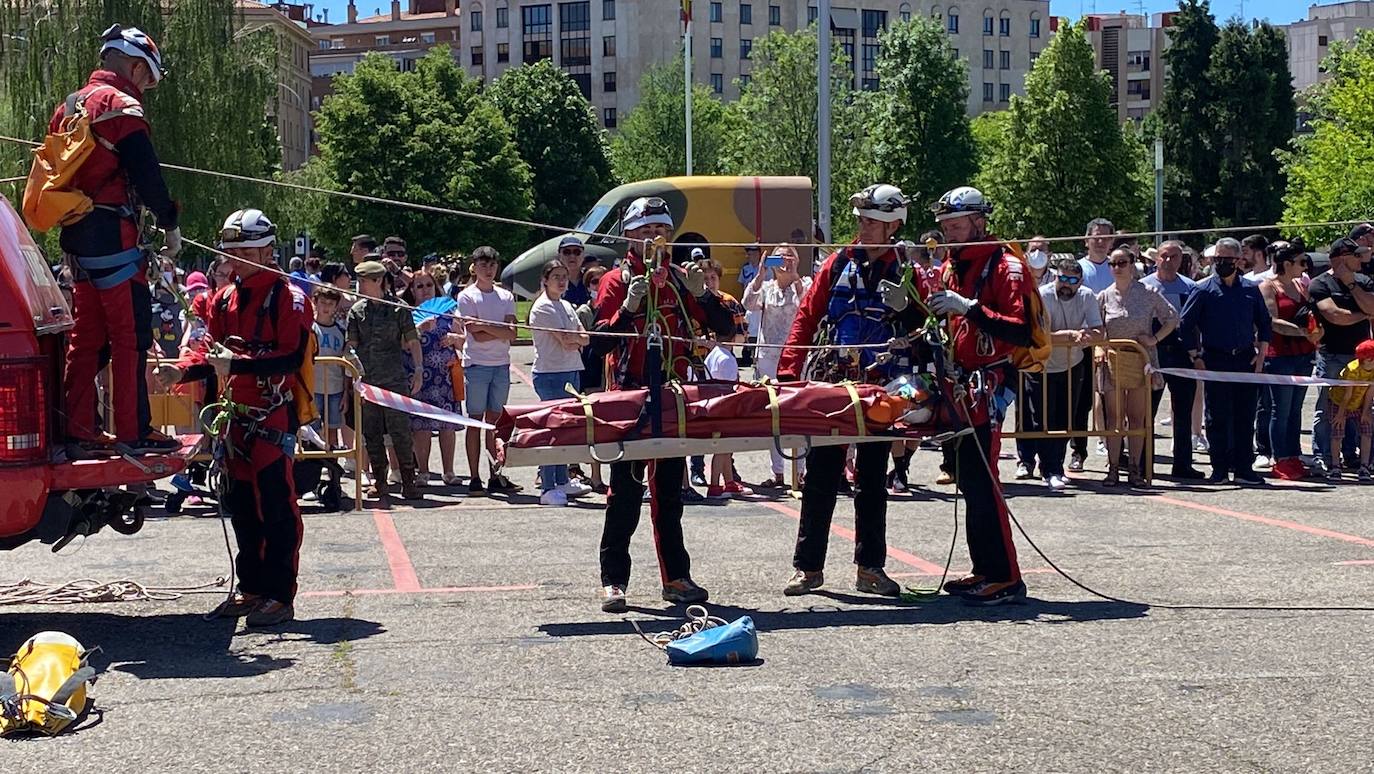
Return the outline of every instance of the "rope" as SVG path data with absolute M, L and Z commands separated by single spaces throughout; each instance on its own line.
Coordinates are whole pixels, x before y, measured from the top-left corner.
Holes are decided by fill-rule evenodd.
M 669 643 L 689 637 L 708 629 L 726 625 L 728 622 L 721 618 L 709 615 L 707 609 L 701 605 L 690 605 L 686 610 L 687 621 L 675 630 L 657 632 L 651 636 L 645 634 L 637 622 L 633 620 L 629 621 L 638 634 L 647 642 L 662 650 L 666 650 Z
M 27 578 L 14 583 L 0 584 L 0 605 L 60 605 L 90 603 L 143 601 L 173 601 L 186 594 L 214 593 L 229 581 L 223 575 L 208 583 L 190 586 L 151 586 L 127 579 L 102 582 L 86 578 L 55 584 L 33 581 Z

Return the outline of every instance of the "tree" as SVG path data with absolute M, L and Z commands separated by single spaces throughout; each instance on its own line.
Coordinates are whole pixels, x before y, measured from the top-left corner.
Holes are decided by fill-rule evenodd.
M 1054 36 L 1026 78 L 1026 96 L 1012 96 L 1005 142 L 999 143 L 981 181 L 995 207 L 992 218 L 993 231 L 1006 235 L 1023 235 L 1036 232 L 1054 235 L 1079 233 L 1089 219 L 1100 216 L 1112 219 L 1119 227 L 1133 229 L 1144 225 L 1148 199 L 1148 172 L 1143 166 L 1144 154 L 1134 133 L 1124 134 L 1111 103 L 1111 84 L 1106 74 L 1095 70 L 1095 55 L 1086 37 L 1084 24 L 1066 27 Z
M 973 139 L 980 184 L 982 171 L 989 168 L 993 160 L 1006 140 L 1011 115 L 1009 111 L 1002 110 L 982 113 L 970 121 L 970 132 Z
M 510 124 L 521 156 L 530 167 L 533 179 L 534 218 L 537 222 L 573 225 L 613 183 L 608 146 L 592 107 L 571 77 L 548 59 L 537 63 L 509 69 L 485 93 Z
M 1296 138 L 1293 151 L 1281 154 L 1288 181 L 1284 221 L 1302 223 L 1365 219 L 1374 208 L 1374 180 L 1367 171 L 1374 167 L 1374 115 L 1368 108 L 1374 101 L 1374 32 L 1360 31 L 1350 43 L 1334 43 L 1322 69 L 1331 77 L 1312 88 L 1305 96 L 1312 131 Z M 1346 232 L 1342 227 L 1312 227 L 1298 230 L 1311 246 L 1329 241 Z
M 1253 28 L 1234 18 L 1225 25 L 1213 50 L 1207 75 L 1214 95 L 1206 114 L 1214 135 L 1215 159 L 1219 164 L 1216 186 L 1209 207 L 1218 225 L 1271 224 L 1282 214 L 1283 173 L 1275 151 L 1286 148 L 1294 131 L 1295 109 L 1284 34 L 1266 23 Z
M 195 0 L 166 4 L 149 0 L 58 0 L 40 5 L 24 0 L 0 0 L 0 129 L 7 135 L 37 139 L 44 135 L 55 105 L 84 84 L 98 57 L 101 31 L 114 22 L 143 29 L 159 42 L 171 75 L 144 96 L 155 145 L 163 162 L 261 178 L 271 178 L 280 168 L 280 146 L 266 110 L 277 95 L 275 32 L 265 29 L 244 33 L 242 16 L 233 0 Z M 269 207 L 273 194 L 262 185 L 210 178 L 192 173 L 169 171 L 165 173 L 171 193 L 182 205 L 182 229 L 188 237 L 209 242 L 228 213 L 243 206 Z M 0 142 L 0 161 L 6 170 L 27 170 L 27 149 Z
M 793 33 L 776 31 L 754 41 L 751 78 L 738 103 L 740 127 L 729 164 L 740 175 L 803 175 L 816 181 L 818 174 L 818 124 L 817 63 L 818 37 L 814 23 L 810 28 Z M 847 203 L 850 195 L 873 182 L 872 159 L 867 128 L 872 100 L 853 89 L 851 64 L 838 41 L 834 41 L 831 71 L 831 205 L 832 241 L 841 241 L 856 228 Z
M 1211 125 L 1210 108 L 1215 98 L 1215 90 L 1208 73 L 1219 34 L 1208 0 L 1179 0 L 1179 10 L 1167 32 L 1171 44 L 1163 56 L 1167 72 L 1164 92 L 1159 109 L 1165 157 L 1165 214 L 1168 227 L 1178 229 L 1204 228 L 1213 224 L 1212 202 L 1219 183 L 1215 127 Z
M 935 224 L 925 206 L 953 187 L 969 184 L 977 170 L 977 149 L 966 112 L 968 84 L 964 61 L 956 57 L 942 25 L 918 15 L 907 22 L 893 23 L 880 37 L 881 51 L 876 65 L 881 89 L 874 95 L 872 145 L 875 178 L 899 186 L 913 201 L 906 230 L 911 236 Z
M 528 219 L 532 209 L 529 166 L 520 158 L 509 124 L 479 90 L 477 82 L 466 75 L 446 48 L 436 48 L 420 60 L 413 72 L 400 72 L 391 57 L 373 53 L 359 62 L 353 74 L 334 77 L 335 93 L 321 105 L 317 120 L 323 176 L 335 189 L 512 218 Z M 376 235 L 399 234 L 408 240 L 411 254 L 469 249 L 489 243 L 508 256 L 525 246 L 529 229 L 477 219 L 332 197 L 326 202 L 319 230 L 327 243 L 346 244 L 352 234 L 363 231 Z
M 616 177 L 627 182 L 685 174 L 685 98 L 682 58 L 646 70 L 639 81 L 640 100 L 632 111 L 619 124 L 619 134 L 612 140 L 611 157 Z M 735 122 L 733 109 L 722 103 L 705 85 L 693 84 L 693 173 L 700 175 L 726 174 L 724 157 L 732 139 Z

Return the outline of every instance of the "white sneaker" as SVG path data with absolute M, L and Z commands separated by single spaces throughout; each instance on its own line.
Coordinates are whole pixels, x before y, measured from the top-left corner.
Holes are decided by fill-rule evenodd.
M 579 481 L 569 481 L 558 488 L 566 497 L 571 498 L 579 497 L 590 493 L 594 490 L 591 487 Z
M 1066 482 L 1061 477 L 1053 476 L 1048 476 L 1044 478 L 1045 483 L 1049 490 L 1056 492 L 1061 491 L 1065 488 Z
M 1194 451 L 1205 452 L 1209 452 L 1209 445 L 1205 437 L 1201 435 L 1193 435 L 1192 442 Z
M 398 485 L 402 483 L 399 471 L 393 469 L 388 472 L 388 482 L 394 485 Z
M 568 498 L 562 491 L 555 489 L 542 493 L 540 500 L 541 505 L 562 507 L 568 505 Z
M 1107 456 L 1107 449 L 1105 445 L 1105 441 L 1102 439 L 1098 439 L 1096 446 L 1096 452 L 1097 456 Z
M 346 457 L 341 461 L 341 466 L 344 472 L 351 475 L 354 471 L 354 462 L 353 458 Z
M 1166 416 L 1160 419 L 1159 424 L 1166 427 L 1171 426 L 1173 421 L 1171 417 Z
M 1272 458 L 1261 455 L 1257 456 L 1254 464 L 1254 468 L 1259 469 L 1272 469 L 1274 462 Z

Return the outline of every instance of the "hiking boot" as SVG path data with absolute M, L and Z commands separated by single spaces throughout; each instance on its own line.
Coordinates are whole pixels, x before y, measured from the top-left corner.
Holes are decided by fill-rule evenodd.
M 263 601 L 261 597 L 254 595 L 247 595 L 240 592 L 236 592 L 223 601 L 208 615 L 212 618 L 238 618 L 247 615 L 259 607 Z
M 810 572 L 798 569 L 793 574 L 783 589 L 783 594 L 787 596 L 798 596 L 807 594 L 820 587 L 824 584 L 823 571 Z
M 423 495 L 416 483 L 416 471 L 410 470 L 402 469 L 401 474 L 401 497 L 403 500 L 414 501 L 423 500 Z
M 248 627 L 267 627 L 279 625 L 294 620 L 294 610 L 292 605 L 282 603 L 275 600 L 266 600 L 246 616 L 245 623 Z
M 855 589 L 859 592 L 891 597 L 896 597 L 900 595 L 900 586 L 886 574 L 883 568 L 877 567 L 860 567 L 857 571 Z
M 609 613 L 622 613 L 627 611 L 626 587 L 617 584 L 603 586 L 601 594 L 601 611 Z
M 153 431 L 136 441 L 127 445 L 137 454 L 168 454 L 180 450 L 182 446 L 181 442 L 158 431 Z
M 662 594 L 662 600 L 672 603 L 691 604 L 705 602 L 709 596 L 707 590 L 698 586 L 689 578 L 681 578 L 667 582 L 663 587 Z
M 966 604 L 977 606 L 991 606 L 1003 604 L 1024 602 L 1026 595 L 1026 587 L 1023 581 L 1017 581 L 996 582 L 986 581 L 961 595 Z
M 370 499 L 385 500 L 389 499 L 390 486 L 388 482 L 388 465 L 384 463 L 380 464 L 373 463 L 372 468 L 372 483 L 365 492 L 365 496 Z
M 980 575 L 970 575 L 960 579 L 946 581 L 943 585 L 943 590 L 948 594 L 957 596 L 961 596 L 976 588 L 984 583 L 986 579 Z

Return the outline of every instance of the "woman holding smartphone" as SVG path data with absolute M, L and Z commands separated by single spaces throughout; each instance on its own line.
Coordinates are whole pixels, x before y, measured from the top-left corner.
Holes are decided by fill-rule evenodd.
M 755 359 L 755 378 L 765 376 L 776 380 L 781 351 L 798 311 L 800 301 L 812 283 L 812 278 L 800 275 L 798 271 L 799 258 L 794 247 L 784 243 L 778 245 L 763 262 L 763 268 L 772 270 L 772 278 L 765 280 L 766 271 L 759 271 L 746 286 L 742 302 L 745 309 L 759 314 L 758 353 Z M 760 484 L 766 488 L 786 488 L 787 484 L 783 474 L 783 456 L 775 449 L 770 451 L 773 478 Z

